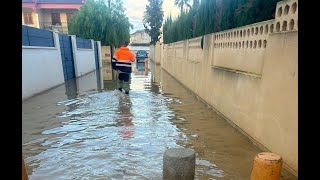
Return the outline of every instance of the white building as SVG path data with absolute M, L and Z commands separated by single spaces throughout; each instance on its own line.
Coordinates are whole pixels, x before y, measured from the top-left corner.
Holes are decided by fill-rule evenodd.
M 130 44 L 143 43 L 150 43 L 151 39 L 151 37 L 144 31 L 146 30 L 137 30 L 137 31 L 131 34 L 130 40 Z

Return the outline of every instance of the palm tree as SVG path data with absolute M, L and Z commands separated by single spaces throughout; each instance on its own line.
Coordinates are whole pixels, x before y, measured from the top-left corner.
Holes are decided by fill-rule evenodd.
M 183 11 L 183 7 L 186 6 L 190 8 L 191 8 L 191 5 L 189 3 L 190 0 L 175 0 L 174 6 L 175 5 L 179 7 L 180 7 L 180 13 L 184 12 Z
M 193 8 L 197 8 L 199 5 L 199 0 L 193 0 Z

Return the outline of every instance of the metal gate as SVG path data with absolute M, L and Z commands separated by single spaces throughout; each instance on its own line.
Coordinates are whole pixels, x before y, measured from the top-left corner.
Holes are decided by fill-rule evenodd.
M 75 78 L 75 72 L 73 55 L 72 48 L 71 40 L 71 36 L 60 34 L 59 35 L 59 40 L 60 44 L 61 56 L 63 67 L 64 77 L 65 81 L 69 80 L 70 79 Z

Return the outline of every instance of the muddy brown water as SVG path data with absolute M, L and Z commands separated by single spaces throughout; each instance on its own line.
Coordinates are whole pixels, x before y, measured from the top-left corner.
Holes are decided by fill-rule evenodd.
M 177 147 L 183 147 L 190 148 L 196 151 L 196 179 L 222 179 L 245 180 L 249 179 L 254 158 L 256 154 L 262 151 L 245 136 L 199 100 L 162 69 L 150 63 L 147 67 L 143 63 L 135 66 L 132 75 L 130 95 L 126 95 L 116 90 L 115 80 L 104 80 L 102 70 L 92 72 L 78 79 L 69 81 L 65 84 L 41 94 L 30 98 L 22 103 L 22 124 L 23 156 L 25 160 L 28 175 L 31 180 L 44 179 L 162 179 L 162 166 L 163 154 L 168 148 Z M 281 179 L 293 180 L 297 178 L 283 168 Z

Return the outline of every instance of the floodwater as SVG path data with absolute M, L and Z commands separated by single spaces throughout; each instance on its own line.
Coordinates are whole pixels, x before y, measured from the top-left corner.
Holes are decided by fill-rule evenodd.
M 139 179 L 150 179 L 154 180 L 162 179 L 162 168 L 163 154 L 166 149 L 174 147 L 184 147 L 193 149 L 196 153 L 196 179 L 216 179 L 249 180 L 254 156 L 262 151 L 247 138 L 199 100 L 182 86 L 167 73 L 155 65 L 142 63 L 133 67 L 130 95 L 127 95 L 116 90 L 116 85 L 112 78 L 111 70 L 106 68 L 88 74 L 80 78 L 69 81 L 63 85 L 41 94 L 28 99 L 22 103 L 22 124 L 23 156 L 25 160 L 29 180 L 52 179 Z M 281 179 L 298 179 L 287 171 L 283 169 Z

